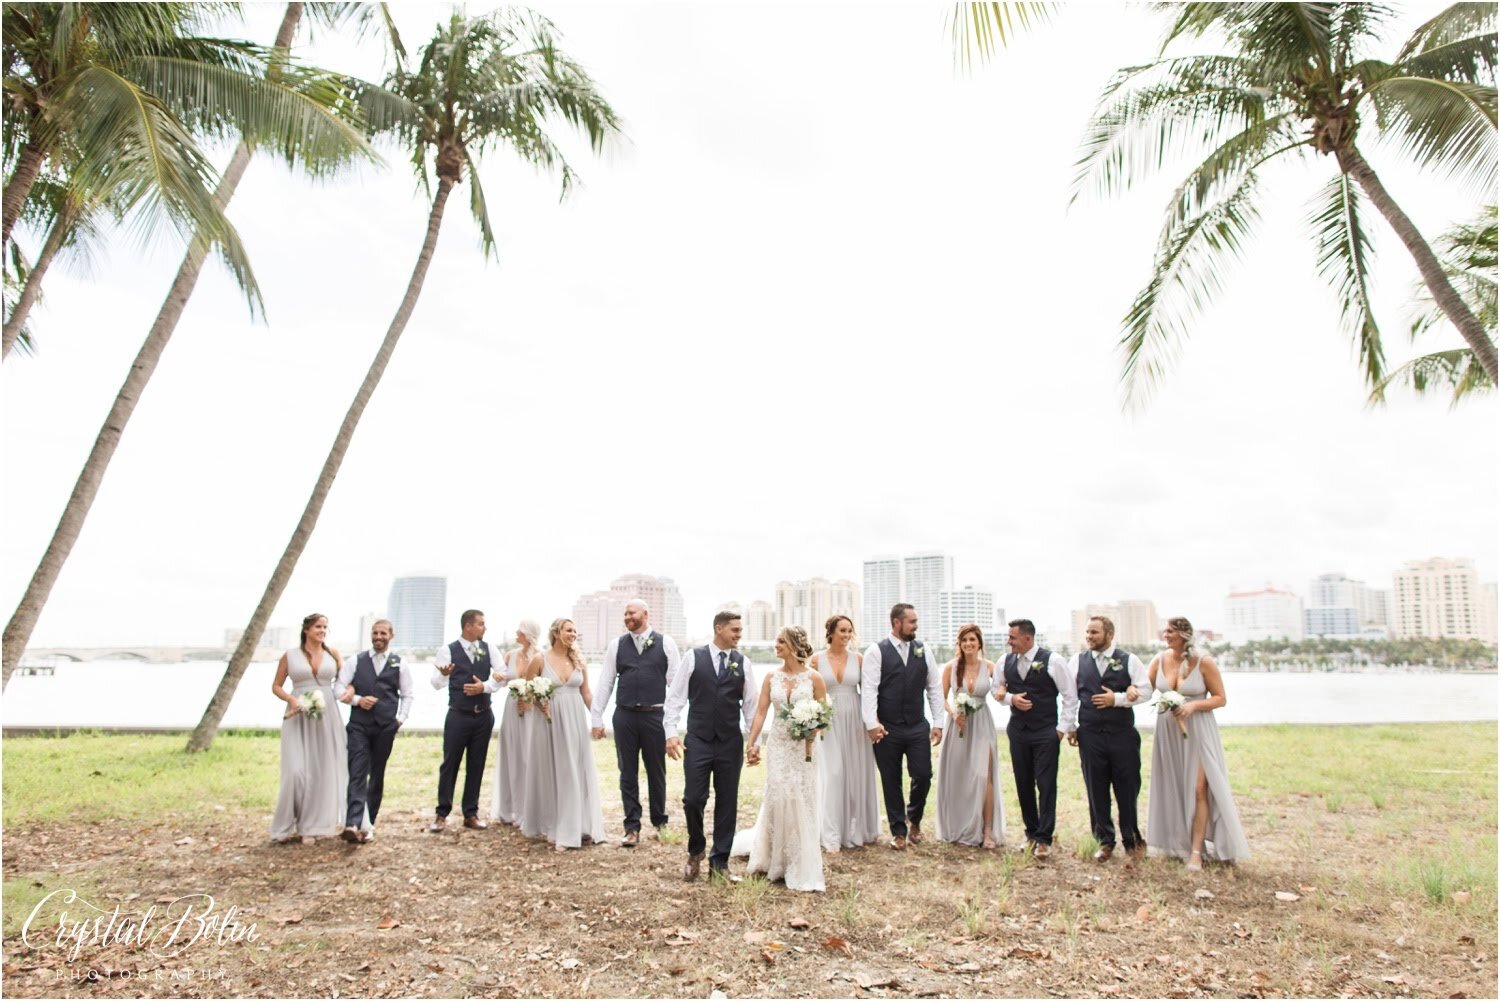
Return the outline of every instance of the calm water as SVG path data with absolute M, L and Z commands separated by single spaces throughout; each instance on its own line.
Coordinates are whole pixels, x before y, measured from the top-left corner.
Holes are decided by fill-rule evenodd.
M 1222 725 L 1278 723 L 1350 723 L 1497 720 L 1500 690 L 1495 674 L 1389 673 L 1225 673 L 1225 684 L 1230 703 L 1217 714 Z M 167 664 L 103 662 L 59 664 L 53 677 L 14 676 L 3 694 L 4 726 L 135 727 L 189 728 L 195 725 L 224 671 L 222 662 Z M 275 664 L 252 664 L 239 686 L 223 723 L 227 727 L 278 727 L 285 706 L 269 692 Z M 441 729 L 446 709 L 446 693 L 429 685 L 430 665 L 415 666 L 417 697 L 407 724 L 418 729 Z M 1003 726 L 1009 711 L 989 700 L 998 725 Z M 1136 710 L 1140 726 L 1154 725 L 1154 711 Z M 757 676 L 768 667 L 753 664 Z M 591 681 L 599 668 L 590 667 Z

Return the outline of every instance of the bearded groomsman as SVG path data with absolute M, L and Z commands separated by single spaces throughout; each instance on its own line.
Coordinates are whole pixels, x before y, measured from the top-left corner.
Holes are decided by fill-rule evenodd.
M 639 799 L 639 771 L 643 762 L 647 778 L 650 818 L 658 838 L 669 821 L 666 806 L 666 730 L 676 733 L 677 719 L 663 720 L 669 684 L 679 671 L 679 651 L 672 638 L 649 628 L 649 608 L 644 601 L 632 600 L 625 606 L 624 617 L 625 632 L 606 651 L 592 705 L 592 735 L 595 740 L 604 738 L 603 714 L 613 690 L 616 704 L 613 725 L 624 817 L 624 847 L 635 847 L 639 841 L 642 811 Z
M 914 606 L 899 602 L 890 610 L 891 634 L 866 650 L 861 665 L 862 717 L 874 750 L 892 836 L 891 847 L 900 850 L 922 841 L 920 825 L 931 782 L 931 748 L 941 742 L 944 716 L 941 667 L 916 638 L 918 618 Z M 903 758 L 911 778 L 910 799 L 904 804 L 901 776 Z M 931 717 L 924 716 L 923 697 L 925 691 Z
M 1115 627 L 1108 617 L 1096 616 L 1089 619 L 1085 635 L 1086 650 L 1080 653 L 1076 666 L 1076 682 L 1079 702 L 1077 731 L 1069 736 L 1070 743 L 1078 745 L 1093 834 L 1101 846 L 1094 855 L 1095 861 L 1106 862 L 1112 857 L 1117 831 L 1112 821 L 1111 790 L 1119 813 L 1119 839 L 1126 851 L 1143 858 L 1147 846 L 1138 828 L 1137 803 L 1141 782 L 1140 736 L 1135 726 L 1134 706 L 1145 699 L 1151 691 L 1146 666 L 1136 656 L 1113 646 Z
M 348 780 L 346 825 L 341 835 L 346 842 L 363 843 L 373 840 L 373 830 L 382 801 L 385 770 L 397 733 L 404 722 L 415 698 L 411 673 L 399 655 L 389 650 L 394 630 L 389 620 L 381 619 L 372 624 L 371 648 L 346 659 L 332 689 L 336 698 L 352 706 L 347 726 Z
M 448 688 L 449 709 L 444 721 L 443 756 L 439 774 L 438 797 L 435 820 L 427 829 L 433 833 L 443 832 L 451 807 L 459 767 L 467 761 L 461 805 L 464 827 L 483 831 L 488 825 L 478 817 L 479 794 L 494 724 L 490 697 L 501 685 L 500 676 L 492 673 L 494 661 L 492 650 L 483 638 L 486 631 L 484 615 L 480 610 L 468 609 L 461 615 L 461 636 L 436 656 L 431 683 L 435 689 Z
M 1028 849 L 1039 859 L 1049 856 L 1055 829 L 1057 776 L 1061 740 L 1076 729 L 1075 717 L 1078 700 L 1073 672 L 1067 659 L 1037 645 L 1035 624 L 1025 618 L 1009 621 L 1008 643 L 1010 651 L 1003 664 L 1003 690 L 994 696 L 1011 710 L 1006 729 L 1016 789 L 1024 823 Z

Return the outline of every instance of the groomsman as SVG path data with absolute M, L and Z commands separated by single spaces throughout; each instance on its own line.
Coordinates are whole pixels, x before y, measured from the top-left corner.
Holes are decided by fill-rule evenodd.
M 1028 619 L 1009 621 L 1008 643 L 1010 651 L 1003 664 L 1004 694 L 995 697 L 1011 710 L 1006 729 L 1014 778 L 1024 824 L 1028 848 L 1040 859 L 1049 855 L 1055 829 L 1057 774 L 1061 739 L 1076 729 L 1075 716 L 1078 701 L 1074 677 L 1067 658 L 1037 646 L 1035 625 Z
M 899 602 L 890 610 L 891 634 L 868 648 L 862 660 L 862 717 L 874 749 L 892 836 L 891 847 L 900 850 L 922 841 L 920 824 L 931 783 L 931 748 L 941 743 L 944 708 L 940 665 L 916 638 L 918 619 L 914 606 Z M 911 778 L 910 801 L 904 806 L 901 774 L 903 759 Z M 923 694 L 925 689 L 931 721 L 924 717 Z
M 486 631 L 484 614 L 471 608 L 463 612 L 461 618 L 461 636 L 436 656 L 431 683 L 435 689 L 448 688 L 449 708 L 444 725 L 443 758 L 440 766 L 436 818 L 427 830 L 433 833 L 443 832 L 451 808 L 458 770 L 466 758 L 465 780 L 461 804 L 464 827 L 481 830 L 489 826 L 478 817 L 479 793 L 494 724 L 490 695 L 501 686 L 500 678 L 491 674 L 494 661 L 492 650 L 483 640 Z
M 604 738 L 603 713 L 613 690 L 617 707 L 612 718 L 624 817 L 623 847 L 635 847 L 639 842 L 642 810 L 639 800 L 639 771 L 643 762 L 647 778 L 650 818 L 658 837 L 667 824 L 664 711 L 669 681 L 678 674 L 680 654 L 673 639 L 649 628 L 649 607 L 641 600 L 631 600 L 623 611 L 626 630 L 606 651 L 598 686 L 593 689 L 592 735 L 595 740 Z M 674 735 L 676 717 L 667 717 Z
M 1109 618 L 1097 615 L 1089 620 L 1085 635 L 1086 650 L 1080 653 L 1075 671 L 1079 703 L 1077 730 L 1068 739 L 1079 748 L 1093 834 L 1101 846 L 1094 855 L 1095 861 L 1106 862 L 1112 857 L 1117 833 L 1112 821 L 1111 790 L 1118 808 L 1120 842 L 1135 857 L 1142 857 L 1147 847 L 1138 827 L 1137 803 L 1141 782 L 1140 736 L 1135 726 L 1134 705 L 1146 699 L 1150 690 L 1146 666 L 1136 656 L 1113 646 L 1115 627 Z
M 727 873 L 737 818 L 737 798 L 744 748 L 741 723 L 748 731 L 759 696 L 746 660 L 737 648 L 743 630 L 740 614 L 723 610 L 714 616 L 712 643 L 692 650 L 690 659 L 673 677 L 666 704 L 665 752 L 677 761 L 684 748 L 676 733 L 676 721 L 685 704 L 688 710 L 683 806 L 688 832 L 688 861 L 683 869 L 684 881 L 696 881 L 707 845 L 703 820 L 712 781 L 715 804 L 712 851 L 709 855 L 710 877 L 739 881 Z M 753 745 L 747 754 L 750 765 L 759 762 L 759 749 Z
M 362 844 L 373 839 L 373 830 L 382 800 L 385 769 L 398 731 L 406 719 L 415 695 L 410 671 L 399 655 L 389 650 L 394 628 L 388 620 L 381 619 L 372 624 L 371 648 L 345 660 L 333 688 L 335 697 L 352 706 L 347 726 L 348 784 L 346 824 L 341 836 L 344 840 Z

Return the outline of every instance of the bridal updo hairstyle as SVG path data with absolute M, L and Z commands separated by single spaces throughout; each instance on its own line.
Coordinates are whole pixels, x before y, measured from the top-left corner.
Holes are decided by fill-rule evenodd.
M 805 630 L 799 626 L 788 626 L 783 628 L 778 635 L 778 639 L 782 640 L 790 647 L 799 663 L 805 663 L 811 656 L 813 652 L 811 645 Z
M 1194 630 L 1189 620 L 1184 617 L 1174 617 L 1168 619 L 1168 625 L 1179 633 L 1184 641 L 1184 647 L 1183 656 L 1190 664 L 1195 653 Z
M 840 614 L 835 614 L 827 619 L 825 623 L 825 633 L 826 641 L 831 644 L 832 640 L 840 622 L 849 622 L 852 630 L 854 627 L 854 622 L 848 616 Z

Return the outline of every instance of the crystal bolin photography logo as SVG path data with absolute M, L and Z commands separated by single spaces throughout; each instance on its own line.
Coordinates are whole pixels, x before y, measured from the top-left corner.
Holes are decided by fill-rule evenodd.
M 256 923 L 241 920 L 234 905 L 223 911 L 217 910 L 214 896 L 202 892 L 169 899 L 163 897 L 143 911 L 124 912 L 118 904 L 107 910 L 94 905 L 72 889 L 58 889 L 47 894 L 34 907 L 20 930 L 23 943 L 34 949 L 54 948 L 67 950 L 69 962 L 77 961 L 86 946 L 123 945 L 146 950 L 160 959 L 179 956 L 198 943 L 221 945 L 258 941 Z

